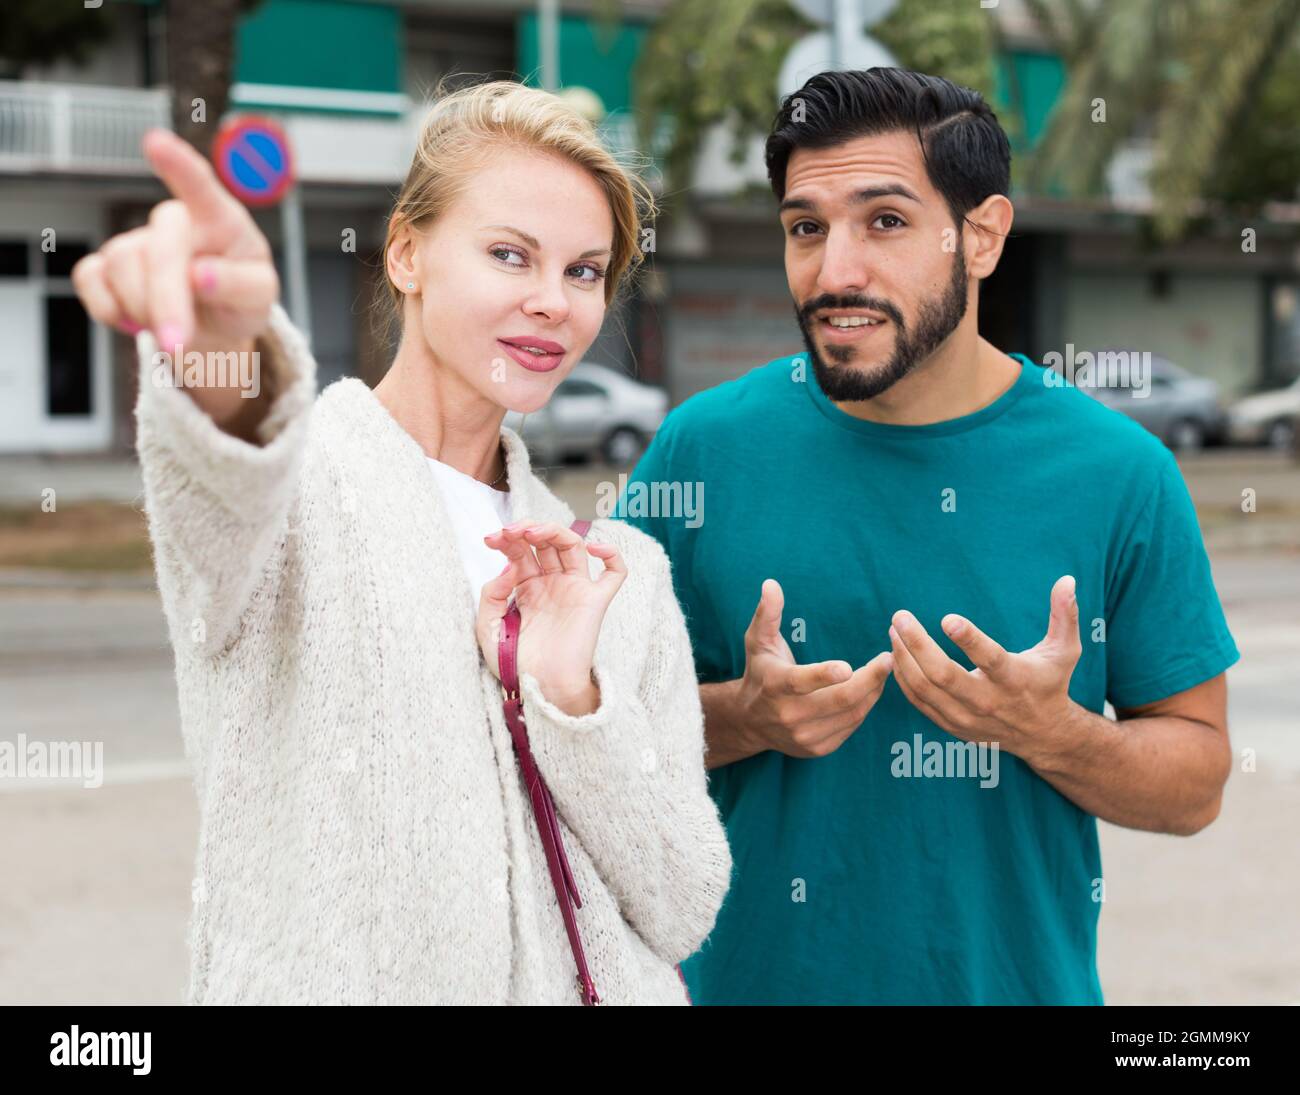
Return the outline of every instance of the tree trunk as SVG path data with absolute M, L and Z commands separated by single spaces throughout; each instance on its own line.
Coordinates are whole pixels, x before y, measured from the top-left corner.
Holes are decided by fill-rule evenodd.
M 238 0 L 206 0 L 198 5 L 190 0 L 166 0 L 166 48 L 167 82 L 171 90 L 173 126 L 178 134 L 207 156 L 219 123 L 228 106 L 230 85 L 233 73 L 235 32 L 241 11 L 249 5 Z

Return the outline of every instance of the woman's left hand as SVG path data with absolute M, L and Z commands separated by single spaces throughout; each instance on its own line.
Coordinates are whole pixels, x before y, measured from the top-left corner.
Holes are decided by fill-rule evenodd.
M 484 538 L 488 547 L 504 552 L 509 561 L 504 572 L 483 587 L 475 630 L 487 666 L 499 680 L 498 647 L 501 622 L 513 591 L 521 618 L 517 657 L 519 674 L 531 673 L 548 700 L 569 714 L 587 714 L 598 706 L 599 696 L 591 674 L 595 647 L 605 612 L 628 572 L 614 545 L 587 542 L 570 528 L 554 523 L 520 521 Z M 604 572 L 593 579 L 589 573 L 588 552 L 604 562 Z

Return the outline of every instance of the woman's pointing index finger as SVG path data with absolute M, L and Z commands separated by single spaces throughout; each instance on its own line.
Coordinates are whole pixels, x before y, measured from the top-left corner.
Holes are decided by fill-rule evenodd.
M 144 152 L 155 172 L 175 197 L 186 204 L 200 237 L 206 237 L 209 232 L 215 232 L 219 237 L 232 236 L 244 225 L 240 222 L 249 216 L 236 199 L 225 190 L 213 169 L 198 151 L 177 135 L 167 130 L 155 128 L 146 133 L 143 144 Z M 206 250 L 214 246 L 215 242 L 203 238 L 199 250 Z

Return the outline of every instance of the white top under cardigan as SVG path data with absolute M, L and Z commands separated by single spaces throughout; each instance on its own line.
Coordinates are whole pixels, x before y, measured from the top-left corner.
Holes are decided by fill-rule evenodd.
M 429 457 L 428 463 L 440 489 L 449 515 L 459 556 L 468 578 L 474 603 L 477 609 L 483 585 L 500 574 L 508 562 L 504 553 L 488 547 L 483 538 L 489 533 L 498 531 L 511 521 L 509 513 L 509 491 L 503 492 L 447 464 Z
M 501 708 L 501 689 L 481 659 L 473 628 L 476 607 L 440 493 L 430 487 L 427 457 L 360 379 L 345 377 L 316 396 L 314 359 L 281 307 L 275 306 L 269 335 L 259 342 L 263 370 L 274 370 L 279 395 L 259 429 L 263 447 L 224 434 L 183 391 L 152 383 L 153 336 L 141 332 L 137 441 L 159 588 L 173 648 L 185 753 L 192 765 L 201 818 L 189 939 L 193 958 L 187 1003 L 579 1004 L 574 963 Z M 684 1004 L 686 993 L 674 967 L 707 938 L 728 887 L 732 862 L 724 829 L 707 789 L 700 703 L 690 646 L 664 552 L 653 539 L 619 521 L 601 519 L 588 536 L 619 546 L 630 572 L 603 621 L 594 660 L 601 706 L 586 717 L 569 717 L 545 699 L 529 673 L 520 679 L 532 746 L 554 799 L 583 906 L 576 913 L 597 990 L 608 1004 Z M 533 475 L 520 437 L 503 428 L 513 521 L 527 517 L 570 524 L 574 513 Z

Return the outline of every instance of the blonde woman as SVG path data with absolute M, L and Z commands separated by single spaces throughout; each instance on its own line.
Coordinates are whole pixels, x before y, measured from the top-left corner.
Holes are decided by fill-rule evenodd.
M 505 413 L 540 409 L 591 344 L 620 281 L 635 263 L 643 189 L 600 144 L 591 126 L 548 93 L 501 81 L 444 96 L 434 104 L 390 221 L 384 263 L 403 332 L 393 364 L 375 390 L 349 377 L 316 394 L 314 359 L 281 308 L 268 242 L 194 149 L 163 130 L 148 134 L 145 154 L 172 193 L 142 227 L 113 238 L 73 270 L 78 294 L 96 320 L 139 334 L 138 444 L 157 575 L 174 651 L 183 733 L 202 814 L 190 934 L 190 1003 L 689 1003 L 677 966 L 708 935 L 728 885 L 732 858 L 706 784 L 702 720 L 690 646 L 664 553 L 652 539 L 620 522 L 597 519 L 585 541 L 569 527 L 575 516 L 533 473 L 521 438 L 501 425 Z M 498 631 L 512 597 L 520 616 L 518 684 L 533 757 L 549 792 L 581 906 L 573 913 L 596 996 L 585 998 L 544 844 L 503 711 Z M 257 398 L 207 366 L 253 350 L 261 356 Z

